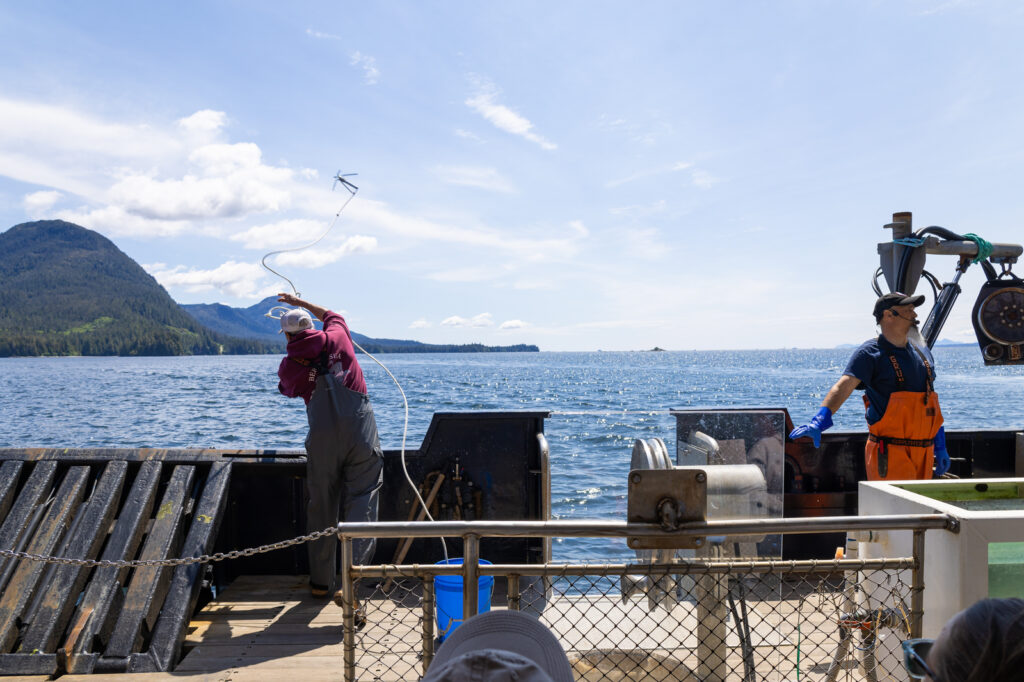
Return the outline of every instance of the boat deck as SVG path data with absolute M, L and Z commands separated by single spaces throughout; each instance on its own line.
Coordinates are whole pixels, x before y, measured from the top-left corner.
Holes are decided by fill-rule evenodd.
M 118 674 L 116 680 L 166 681 L 183 678 L 214 681 L 311 680 L 343 680 L 342 610 L 331 601 L 311 598 L 305 576 L 243 576 L 197 614 L 188 626 L 184 658 L 172 673 Z M 577 680 L 696 680 L 696 613 L 686 612 L 673 635 L 656 631 L 663 614 L 648 612 L 643 602 L 632 602 L 624 614 L 614 598 L 563 597 L 549 603 L 542 618 L 554 631 L 591 655 L 570 652 Z M 370 622 L 357 636 L 359 679 L 417 680 L 421 670 L 418 654 L 422 644 L 420 625 L 421 610 L 385 602 L 367 603 Z M 798 647 L 794 630 L 783 622 L 758 619 L 752 633 L 758 680 L 793 680 Z M 742 663 L 736 635 L 729 631 L 728 679 L 742 680 Z M 634 636 L 612 642 L 605 637 L 616 627 L 611 620 L 624 616 L 635 622 Z M 819 656 L 819 663 L 803 670 L 806 680 L 823 679 L 827 664 Z M 841 668 L 840 680 L 863 680 L 852 659 Z M 103 675 L 62 675 L 62 682 L 94 682 Z M 580 630 L 580 609 L 590 614 L 588 628 Z M 23 676 L 6 679 L 41 681 L 49 678 Z M 690 609 L 683 603 L 675 608 Z M 753 609 L 763 611 L 756 602 Z

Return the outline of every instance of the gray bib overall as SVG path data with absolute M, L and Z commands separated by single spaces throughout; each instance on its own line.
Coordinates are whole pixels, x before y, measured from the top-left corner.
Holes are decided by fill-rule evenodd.
M 319 372 L 315 389 L 307 406 L 309 430 L 305 443 L 307 453 L 308 531 L 320 530 L 343 520 L 347 522 L 376 522 L 378 513 L 378 492 L 382 483 L 383 454 L 380 446 L 375 418 L 368 396 L 345 387 L 340 379 L 330 372 Z M 331 536 L 309 543 L 310 584 L 326 588 L 332 593 L 340 586 L 336 561 L 337 539 Z M 353 562 L 364 565 L 371 560 L 375 546 L 375 539 L 366 538 L 353 541 Z

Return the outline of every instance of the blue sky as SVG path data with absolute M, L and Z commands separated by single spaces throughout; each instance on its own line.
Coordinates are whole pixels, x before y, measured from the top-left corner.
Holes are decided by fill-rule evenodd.
M 6 3 L 0 6 L 0 229 L 32 219 L 64 218 L 103 233 L 156 277 L 177 301 L 248 305 L 287 285 L 258 266 L 265 252 L 307 244 L 327 229 L 347 195 L 331 186 L 336 171 L 357 173 L 358 194 L 317 248 L 270 260 L 309 299 L 345 313 L 356 332 L 437 343 L 534 343 L 547 350 L 828 347 L 872 336 L 870 280 L 893 211 L 914 211 L 915 226 L 938 225 L 1001 242 L 1024 242 L 1020 185 L 1024 166 L 1024 10 L 1017 3 L 909 0 L 902 2 L 381 2 Z M 962 280 L 965 292 L 942 337 L 971 341 L 969 312 L 983 275 L 974 267 Z M 953 277 L 953 259 L 931 257 L 927 267 L 943 281 Z

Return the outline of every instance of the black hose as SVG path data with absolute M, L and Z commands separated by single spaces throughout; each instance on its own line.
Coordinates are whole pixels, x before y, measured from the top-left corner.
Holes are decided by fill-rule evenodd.
M 930 227 L 923 228 L 915 233 L 916 236 L 920 237 L 926 234 L 933 234 L 946 240 L 961 241 L 967 241 L 967 238 L 946 228 L 938 226 L 928 226 Z
M 902 253 L 898 266 L 895 281 L 895 285 L 896 291 L 905 291 L 907 283 L 904 281 L 906 277 L 906 271 L 913 253 L 920 247 L 911 247 L 907 246 Z M 944 239 L 962 241 L 966 240 L 966 238 L 940 226 L 929 226 L 919 230 L 913 234 L 914 237 L 921 238 L 927 234 L 933 234 Z
M 936 302 L 942 286 L 941 282 L 933 275 L 927 271 L 923 271 L 921 276 L 926 278 L 932 289 L 933 294 L 933 298 Z
M 748 682 L 754 679 L 753 676 L 754 671 L 751 665 L 751 660 L 752 648 L 749 639 L 749 634 L 744 628 L 738 612 L 736 606 L 731 585 L 727 592 L 727 597 L 730 611 L 732 615 L 736 628 L 737 634 L 740 640 L 744 670 L 744 682 Z
M 875 272 L 871 280 L 871 285 L 873 290 L 878 297 L 882 297 L 882 291 L 878 283 L 878 276 L 883 273 L 883 268 L 880 266 Z
M 947 240 L 964 241 L 968 241 L 967 237 L 953 232 L 945 228 L 934 226 L 924 228 L 917 233 L 918 235 L 929 234 L 933 234 Z M 986 260 L 979 261 L 988 279 L 993 279 L 997 277 L 994 267 Z
M 729 607 L 736 625 L 737 634 L 740 640 L 744 667 L 744 682 L 752 682 L 756 681 L 753 657 L 753 648 L 745 598 L 745 591 L 742 581 L 742 577 L 732 579 L 733 584 L 738 585 L 740 592 L 740 601 L 742 609 L 742 616 L 737 610 L 733 594 L 732 584 L 728 587 L 727 592 Z M 739 543 L 734 543 L 734 550 L 737 558 L 741 555 Z
M 912 255 L 919 247 L 905 247 L 901 255 L 896 274 L 895 287 L 897 291 L 905 291 L 907 283 L 905 281 L 907 268 Z M 921 238 L 925 235 L 930 234 L 937 236 L 945 240 L 960 241 L 969 241 L 966 237 L 941 226 L 929 226 L 914 232 L 914 237 Z M 980 262 L 988 281 L 997 278 L 997 274 L 993 266 L 985 259 Z

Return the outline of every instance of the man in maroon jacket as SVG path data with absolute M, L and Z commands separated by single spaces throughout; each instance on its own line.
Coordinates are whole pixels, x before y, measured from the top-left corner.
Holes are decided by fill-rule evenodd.
M 309 430 L 305 443 L 307 454 L 308 532 L 324 529 L 342 520 L 349 522 L 372 522 L 377 520 L 378 492 L 382 482 L 383 459 L 374 415 L 346 322 L 341 315 L 282 292 L 278 302 L 300 307 L 281 316 L 281 326 L 288 339 L 287 353 L 278 370 L 280 392 L 287 397 L 302 397 L 306 404 Z M 310 583 L 312 595 L 321 597 L 333 594 L 339 586 L 335 538 L 326 536 L 309 544 Z M 376 542 L 369 538 L 354 540 L 353 561 L 357 564 L 369 563 Z M 315 329 L 309 313 L 323 321 L 323 331 Z

